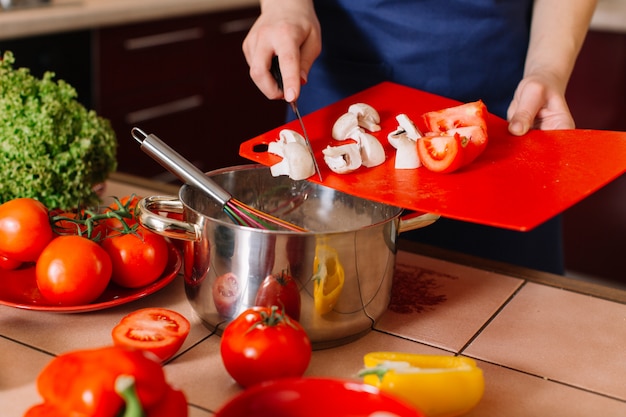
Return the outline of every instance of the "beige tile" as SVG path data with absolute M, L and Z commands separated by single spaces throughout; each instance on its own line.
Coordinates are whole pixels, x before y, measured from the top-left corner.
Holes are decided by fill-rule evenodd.
M 214 412 L 229 399 L 241 391 L 241 389 L 225 370 L 221 359 L 219 347 L 220 339 L 217 335 L 212 335 L 205 340 L 165 366 L 166 375 L 171 384 L 183 390 L 186 394 L 188 403 L 201 409 Z
M 469 341 L 519 287 L 524 282 L 520 279 L 504 276 L 490 272 L 405 252 L 398 252 L 397 265 L 390 311 L 386 312 L 375 327 L 379 329 L 457 353 Z
M 4 417 L 21 417 L 28 408 L 42 401 L 36 390 L 35 379 L 43 368 L 52 358 L 51 356 L 31 349 L 6 339 L 0 337 L 0 414 Z
M 211 333 L 195 315 L 185 297 L 182 276 L 178 276 L 171 284 L 159 291 L 142 299 L 116 307 L 93 312 L 65 314 L 24 310 L 0 305 L 0 334 L 50 353 L 57 354 L 72 350 L 108 345 L 112 343 L 110 331 L 120 320 L 123 316 L 137 309 L 148 307 L 165 307 L 181 313 L 192 322 L 192 329 L 181 350 L 186 349 Z
M 483 369 L 485 380 L 485 393 L 480 403 L 464 417 L 528 417 L 532 416 L 561 417 L 587 417 L 591 416 L 614 417 L 622 417 L 626 415 L 626 403 L 554 382 L 548 381 L 542 378 L 518 372 L 495 365 L 479 362 L 478 365 Z
M 463 353 L 465 354 L 550 379 L 626 401 L 626 305 L 599 299 L 559 289 L 528 283 Z

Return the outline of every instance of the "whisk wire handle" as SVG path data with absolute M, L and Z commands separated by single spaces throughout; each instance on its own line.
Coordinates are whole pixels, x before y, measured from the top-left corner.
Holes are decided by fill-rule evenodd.
M 225 207 L 232 198 L 231 195 L 214 181 L 205 175 L 201 170 L 191 163 L 168 145 L 153 134 L 148 134 L 136 127 L 131 130 L 132 137 L 139 143 L 142 150 L 169 171 L 182 181 L 195 187 L 208 194 Z

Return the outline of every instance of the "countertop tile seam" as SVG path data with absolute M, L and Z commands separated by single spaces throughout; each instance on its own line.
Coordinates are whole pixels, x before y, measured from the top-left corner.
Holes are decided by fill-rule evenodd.
M 401 335 L 394 333 L 382 330 L 375 328 L 371 331 L 376 332 L 407 341 L 424 346 L 431 347 L 443 351 L 448 352 L 456 356 L 460 353 L 455 351 L 435 344 L 430 344 L 423 341 L 416 340 L 410 337 Z
M 203 337 L 196 342 L 185 349 L 179 352 L 165 363 L 164 366 L 167 366 L 168 364 L 173 362 L 184 355 L 189 352 L 196 347 L 200 345 L 213 336 L 219 337 L 219 335 L 217 335 L 215 330 L 212 330 L 212 332 L 206 336 Z
M 515 290 L 499 307 L 483 324 L 463 346 L 459 350 L 459 354 L 463 355 L 465 351 L 495 319 L 528 283 L 528 280 L 522 280 L 518 286 Z
M 476 360 L 479 364 L 478 365 L 480 368 L 480 362 L 499 367 L 514 372 L 543 380 L 549 382 L 564 386 L 573 389 L 609 399 L 614 400 L 626 404 L 626 399 L 601 392 L 585 388 L 580 386 L 556 379 L 549 378 L 538 374 L 518 369 L 488 360 L 471 355 L 463 355 L 461 356 Z
M 51 352 L 45 350 L 36 346 L 31 345 L 16 339 L 0 334 L 0 338 L 2 338 L 9 341 L 20 345 L 27 348 L 49 356 L 52 358 L 56 357 L 57 355 Z
M 193 408 L 199 411 L 208 413 L 208 414 L 212 415 L 216 414 L 216 411 L 212 410 L 202 406 L 192 403 L 187 402 L 188 406 Z

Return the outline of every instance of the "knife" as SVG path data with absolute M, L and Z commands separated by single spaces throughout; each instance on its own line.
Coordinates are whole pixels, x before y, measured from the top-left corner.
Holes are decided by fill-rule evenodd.
M 305 126 L 297 105 L 297 101 L 295 100 L 289 103 L 300 124 L 305 141 L 310 154 L 313 159 L 315 170 L 321 182 L 323 181 L 322 177 L 321 172 L 318 165 L 308 136 L 306 131 Z M 280 72 L 278 57 L 274 56 L 272 60 L 270 71 L 272 75 L 276 81 L 280 90 L 283 91 L 283 83 L 281 71 Z

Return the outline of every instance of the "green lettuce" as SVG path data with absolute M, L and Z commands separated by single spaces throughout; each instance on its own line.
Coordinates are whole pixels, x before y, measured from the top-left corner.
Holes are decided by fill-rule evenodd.
M 98 197 L 93 187 L 103 182 L 116 167 L 117 140 L 109 121 L 99 116 L 92 110 L 88 110 L 76 100 L 77 91 L 63 80 L 54 81 L 54 72 L 46 72 L 41 79 L 33 76 L 27 68 L 13 68 L 14 58 L 12 51 L 6 51 L 0 63 L 0 203 L 21 197 L 29 197 L 37 199 L 49 208 L 66 209 L 97 205 Z

